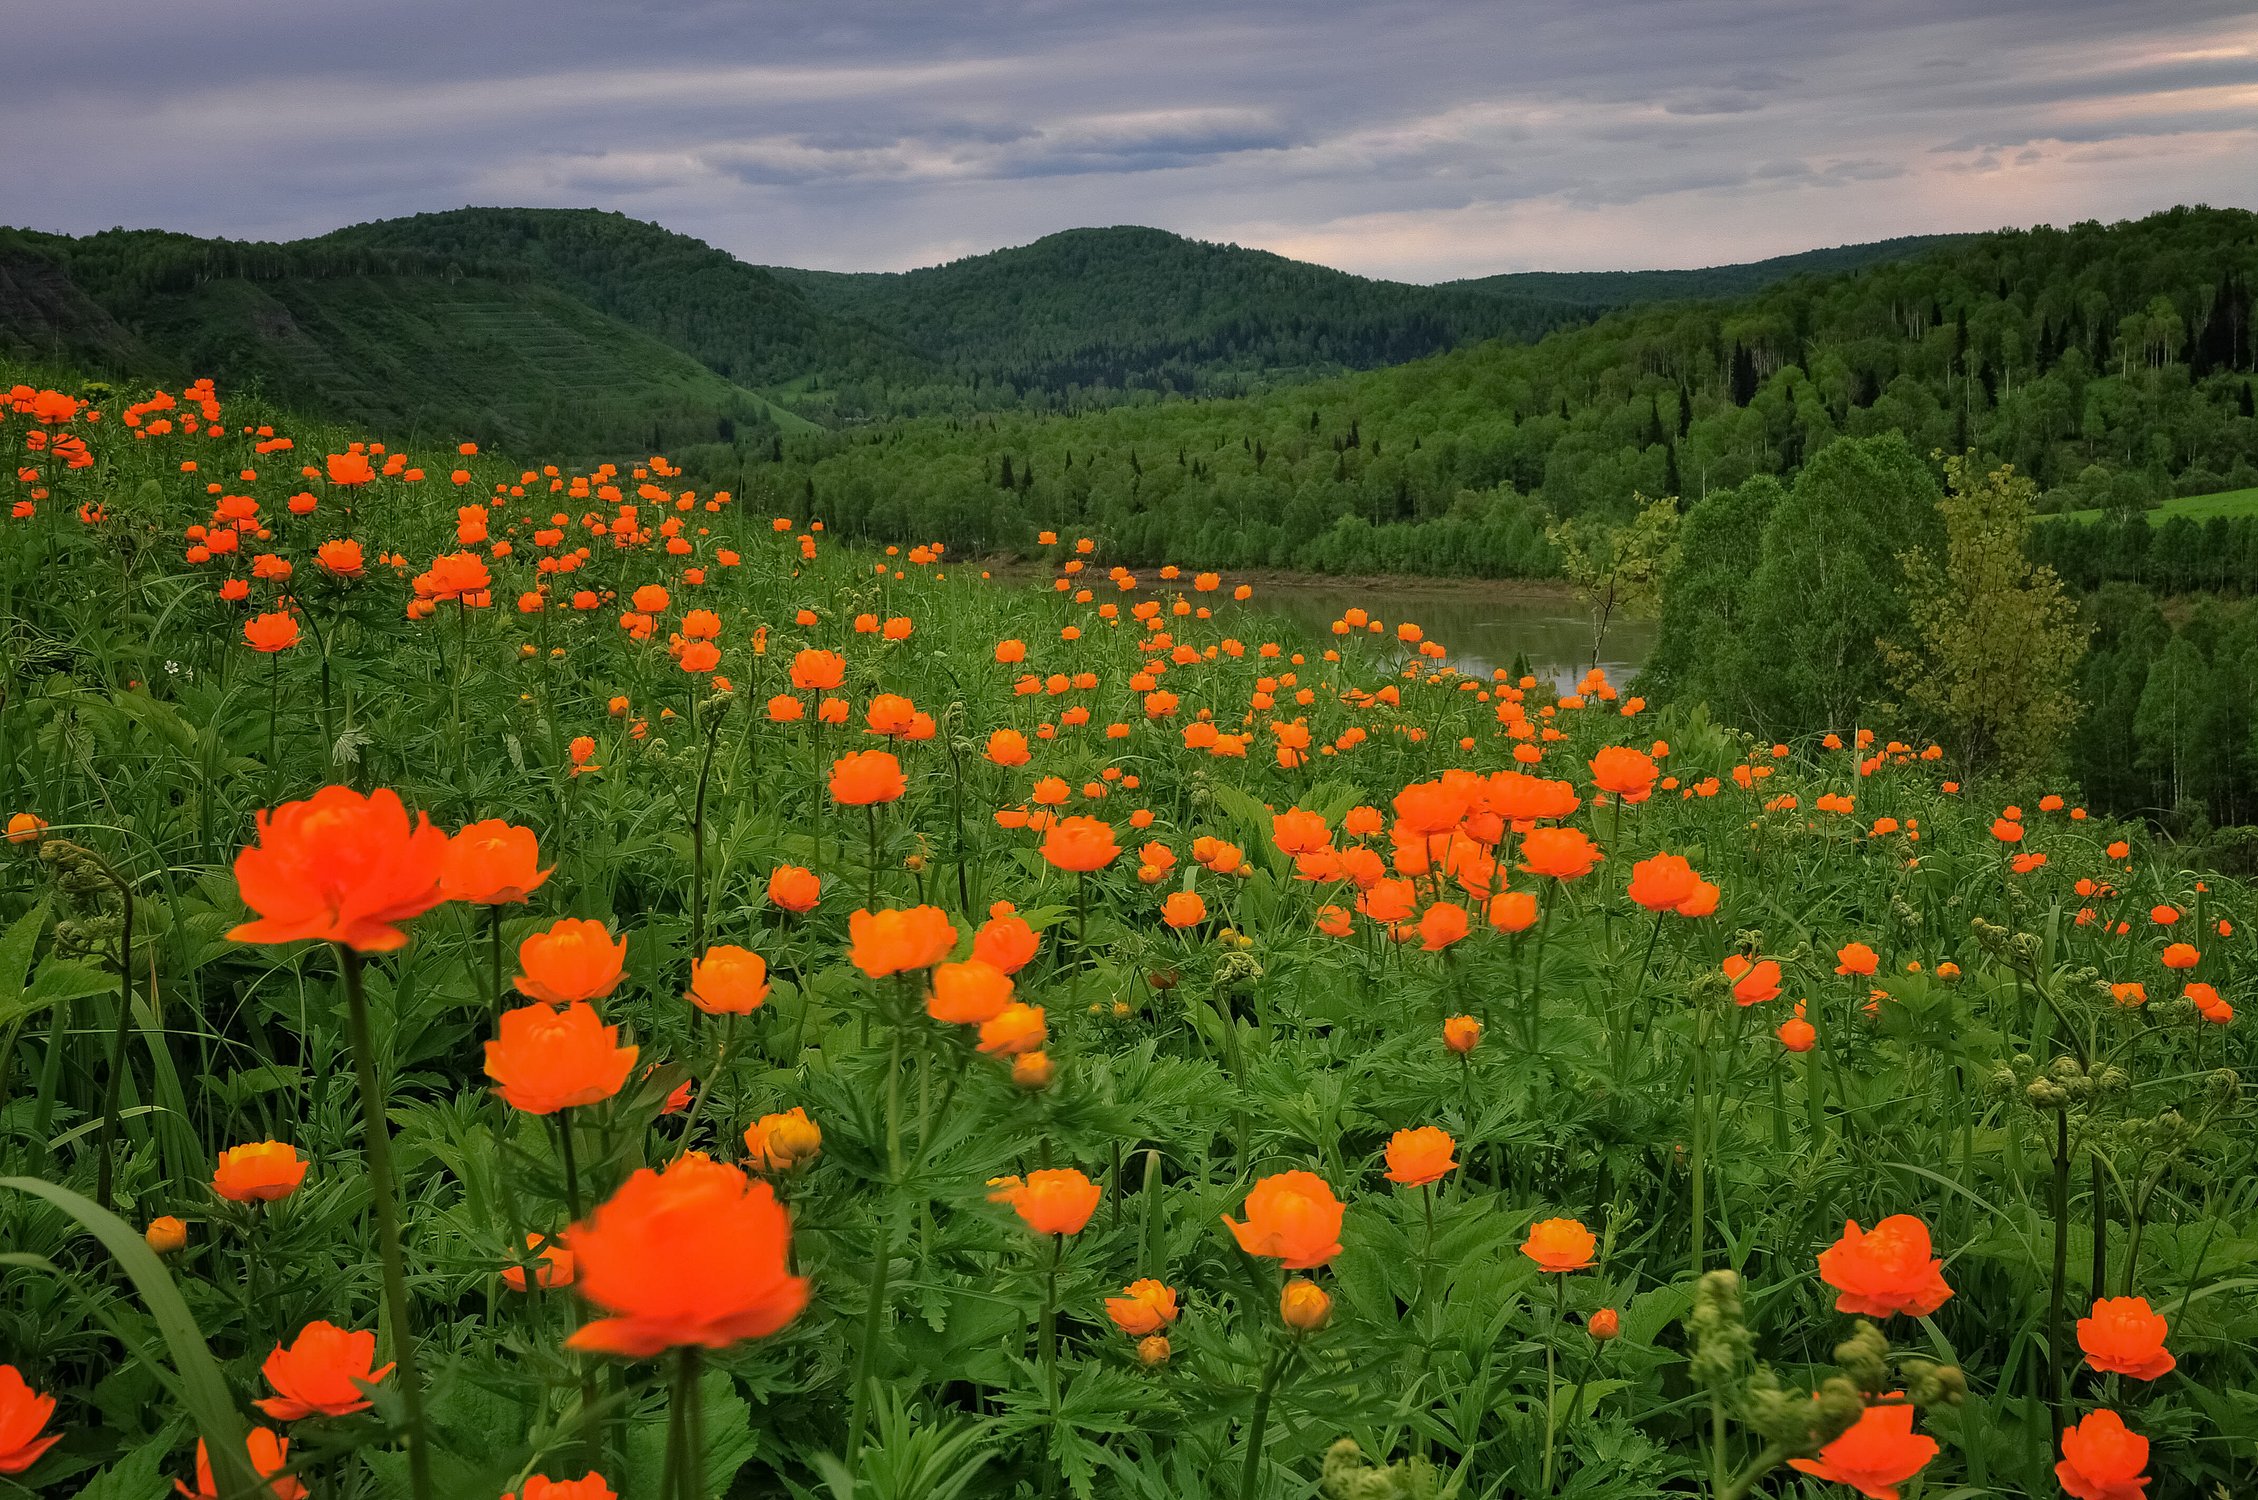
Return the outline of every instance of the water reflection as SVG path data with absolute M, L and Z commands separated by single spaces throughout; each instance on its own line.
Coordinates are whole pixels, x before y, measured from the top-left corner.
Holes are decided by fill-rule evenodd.
M 1349 608 L 1362 608 L 1392 629 L 1399 621 L 1413 621 L 1446 649 L 1445 661 L 1464 673 L 1488 678 L 1494 669 L 1512 667 L 1518 658 L 1565 692 L 1592 666 L 1592 621 L 1573 596 L 1534 591 L 1516 584 L 1427 586 L 1397 580 L 1371 587 L 1324 579 L 1258 584 L 1250 607 L 1270 610 L 1321 636 Z M 1653 622 L 1618 618 L 1608 628 L 1598 662 L 1614 682 L 1621 684 L 1646 659 L 1656 635 Z

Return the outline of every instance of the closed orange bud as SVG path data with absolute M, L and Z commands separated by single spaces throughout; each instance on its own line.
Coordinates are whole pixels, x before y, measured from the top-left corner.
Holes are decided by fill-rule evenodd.
M 1296 1277 L 1289 1280 L 1282 1288 L 1279 1307 L 1281 1319 L 1290 1328 L 1301 1333 L 1316 1332 L 1329 1323 L 1333 1300 L 1320 1286 L 1305 1278 Z

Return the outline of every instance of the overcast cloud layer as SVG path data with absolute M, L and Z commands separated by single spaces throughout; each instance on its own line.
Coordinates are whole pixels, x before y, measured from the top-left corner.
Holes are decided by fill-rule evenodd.
M 1377 275 L 1424 281 L 1510 270 L 1696 266 L 1908 233 L 2130 217 L 2183 201 L 2258 207 L 2258 12 L 2248 0 L 1808 0 L 1328 3 L 849 0 L 225 0 L 217 5 L 0 3 L 12 61 L 0 97 L 0 221 L 76 233 L 124 224 L 244 238 L 293 238 L 364 220 L 472 204 L 602 207 L 657 221 L 757 261 L 839 269 L 908 269 L 1086 224 L 1144 223 Z

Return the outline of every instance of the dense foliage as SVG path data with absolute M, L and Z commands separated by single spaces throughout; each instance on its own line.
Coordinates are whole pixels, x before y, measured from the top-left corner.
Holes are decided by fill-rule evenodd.
M 1868 1494 L 2189 1495 L 2228 1491 L 2258 1458 L 2258 1139 L 2248 1105 L 2251 892 L 2031 783 L 1964 785 L 1932 751 L 1863 731 L 1772 744 L 1691 707 L 1454 673 L 1414 623 L 1353 610 L 1313 640 L 1282 633 L 1215 575 L 1131 574 L 1091 540 L 1042 542 L 1056 587 L 994 585 L 928 544 L 862 551 L 646 464 L 585 472 L 361 443 L 196 390 L 131 403 L 22 386 L 0 411 L 7 507 L 0 519 L 0 1355 L 0 1495 L 244 1495 L 560 1500 L 1019 1495 L 1435 1500 L 1444 1495 Z M 1706 579 L 1740 536 L 1754 620 L 1805 564 L 1770 520 L 1843 525 L 1853 497 L 1883 496 L 1877 528 L 1919 531 L 1934 481 L 1902 438 L 1832 443 L 1787 488 L 1758 475 L 1687 519 L 1686 563 Z M 1817 656 L 1752 662 L 1787 694 L 1865 719 Z M 1850 578 L 1812 595 L 1863 619 Z

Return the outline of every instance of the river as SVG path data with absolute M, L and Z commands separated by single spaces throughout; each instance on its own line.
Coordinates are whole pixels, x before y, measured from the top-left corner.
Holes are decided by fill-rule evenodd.
M 1496 668 L 1511 668 L 1518 659 L 1566 691 L 1592 666 L 1593 621 L 1576 596 L 1561 588 L 1523 582 L 1402 579 L 1340 579 L 1303 575 L 1253 578 L 1254 596 L 1248 607 L 1270 609 L 1321 635 L 1350 608 L 1362 608 L 1392 630 L 1399 622 L 1411 621 L 1446 649 L 1445 661 L 1462 672 L 1487 678 Z M 1655 640 L 1654 623 L 1617 617 L 1605 635 L 1598 663 L 1619 686 L 1643 663 Z M 1239 581 L 1238 575 L 1226 575 L 1226 585 Z

